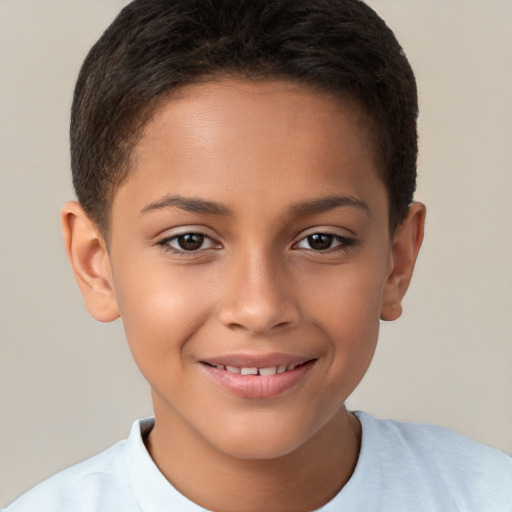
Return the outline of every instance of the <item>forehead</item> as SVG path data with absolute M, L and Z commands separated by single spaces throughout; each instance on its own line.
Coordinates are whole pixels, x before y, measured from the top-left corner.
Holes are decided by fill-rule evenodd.
M 242 197 L 244 206 L 252 204 L 256 207 L 274 196 L 291 202 L 307 197 L 331 195 L 333 189 L 343 190 L 347 196 L 363 197 L 373 186 L 382 186 L 372 134 L 365 115 L 355 102 L 343 101 L 329 94 L 315 92 L 305 87 L 282 81 L 258 82 L 223 80 L 185 86 L 163 100 L 146 126 L 133 154 L 130 176 L 117 192 L 116 197 L 126 195 L 126 189 L 137 190 L 137 205 L 143 208 L 159 195 L 173 194 L 211 199 L 227 203 Z

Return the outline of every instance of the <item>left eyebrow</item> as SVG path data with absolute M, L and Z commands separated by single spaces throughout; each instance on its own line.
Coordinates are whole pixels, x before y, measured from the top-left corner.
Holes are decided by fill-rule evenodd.
M 296 203 L 291 208 L 292 215 L 301 216 L 321 213 L 340 207 L 348 206 L 362 209 L 369 213 L 371 208 L 364 202 L 350 196 L 327 196 L 319 198 Z
M 207 215 L 207 214 L 220 215 L 225 215 L 231 212 L 229 209 L 219 203 L 196 198 L 177 196 L 169 196 L 169 195 L 151 203 L 142 209 L 140 213 L 143 214 L 156 210 L 173 207 L 188 211 L 193 213 Z

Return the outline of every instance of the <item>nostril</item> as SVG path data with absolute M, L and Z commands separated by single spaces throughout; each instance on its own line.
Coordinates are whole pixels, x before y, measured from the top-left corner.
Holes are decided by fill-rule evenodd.
M 285 321 L 284 322 L 280 322 L 274 325 L 257 325 L 254 323 L 248 323 L 244 324 L 232 322 L 226 326 L 234 331 L 240 331 L 240 330 L 253 332 L 254 334 L 279 330 L 283 330 L 292 325 L 293 325 L 293 322 Z
M 217 315 L 222 324 L 234 331 L 242 330 L 255 334 L 273 331 L 282 330 L 298 323 L 300 318 L 300 312 L 295 302 L 282 296 L 272 295 L 268 296 L 262 293 L 257 294 L 258 290 L 245 289 L 239 290 L 220 305 Z
M 230 323 L 226 326 L 229 328 L 235 331 L 241 330 L 245 330 L 245 328 L 243 326 L 243 325 L 236 323 Z

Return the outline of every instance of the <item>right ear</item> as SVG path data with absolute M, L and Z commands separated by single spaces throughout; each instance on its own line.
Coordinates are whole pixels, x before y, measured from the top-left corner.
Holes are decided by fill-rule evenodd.
M 113 285 L 111 265 L 106 243 L 97 226 L 87 215 L 79 204 L 73 200 L 63 206 L 61 214 L 61 222 L 66 251 L 74 273 L 76 280 L 84 298 L 85 304 L 90 314 L 97 320 L 104 322 L 111 322 L 120 316 L 117 304 Z

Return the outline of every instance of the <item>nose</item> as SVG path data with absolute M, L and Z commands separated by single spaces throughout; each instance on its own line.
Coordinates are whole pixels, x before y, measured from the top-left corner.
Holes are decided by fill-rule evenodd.
M 226 289 L 218 314 L 219 320 L 230 329 L 243 330 L 252 335 L 266 334 L 294 326 L 300 321 L 300 310 L 294 295 L 292 280 L 283 265 L 270 255 L 262 252 L 249 251 L 245 256 L 230 264 L 227 280 L 224 284 Z

